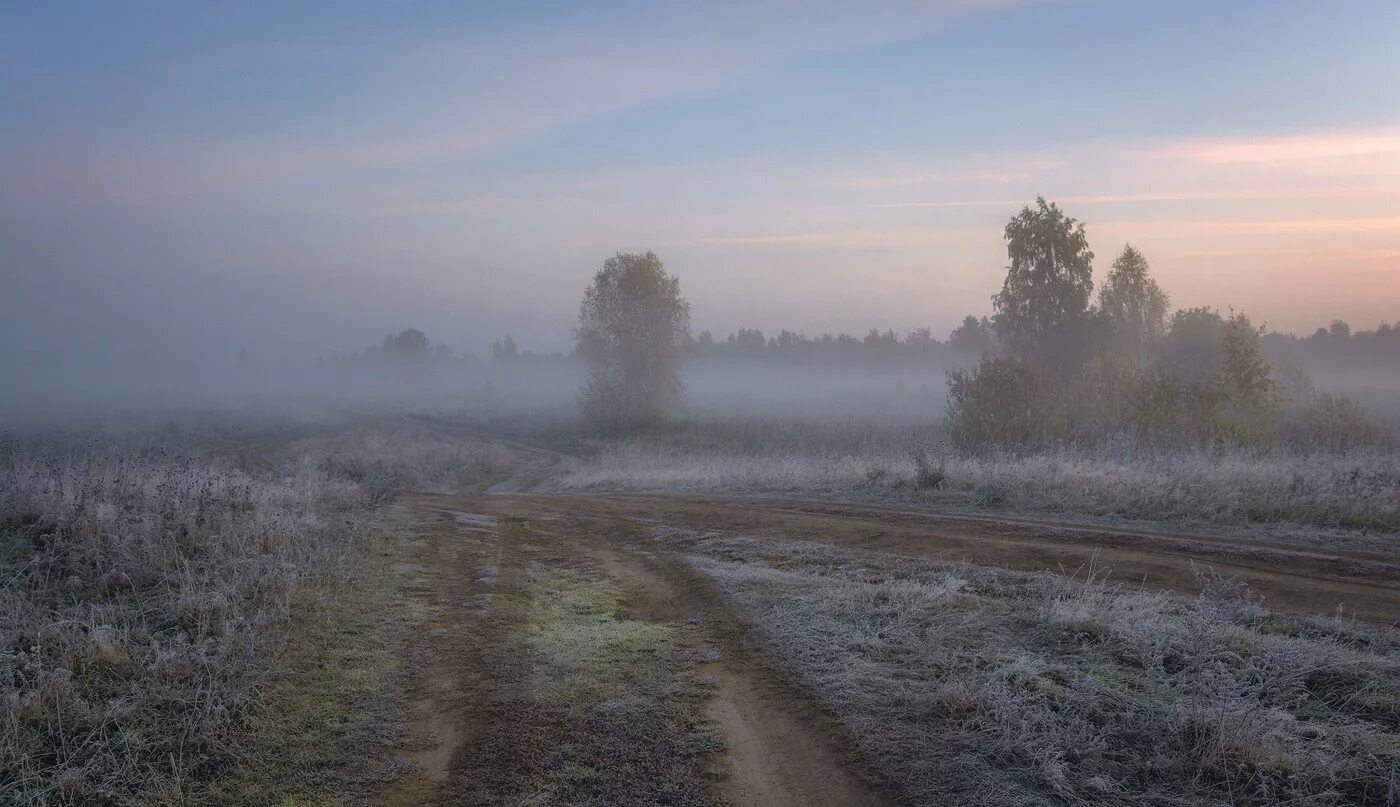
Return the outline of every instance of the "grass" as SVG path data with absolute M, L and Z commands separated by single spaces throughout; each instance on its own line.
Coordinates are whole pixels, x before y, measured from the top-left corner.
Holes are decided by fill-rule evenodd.
M 339 560 L 367 538 L 357 490 L 304 467 L 278 479 L 258 479 L 220 463 L 99 449 L 71 455 L 12 452 L 0 473 L 8 544 L 25 543 L 23 562 L 12 562 L 1 607 L 4 655 L 0 659 L 0 701 L 3 705 L 0 791 L 17 803 L 156 803 L 181 801 L 222 768 L 237 725 L 256 708 L 259 694 L 278 674 L 268 660 L 279 652 L 301 592 L 314 585 L 333 585 L 346 568 Z
M 1117 588 L 1092 571 L 1069 578 L 851 552 L 799 542 L 665 535 L 716 588 L 764 646 L 841 721 L 872 768 L 915 804 L 1062 805 L 1400 805 L 1400 635 L 1390 630 L 1335 619 L 1295 618 L 1267 612 L 1231 581 L 1202 574 L 1202 595 L 1186 598 Z
M 242 729 L 247 741 L 242 763 L 228 776 L 213 785 L 210 800 L 232 805 L 265 804 L 287 807 L 318 807 L 345 804 L 370 791 L 388 776 L 384 754 L 401 739 L 405 707 L 401 699 L 405 637 L 415 619 L 404 592 L 415 582 L 407 564 L 422 545 L 402 511 L 390 510 L 372 537 L 370 554 L 360 561 L 355 589 L 324 592 L 300 609 L 288 629 L 299 638 L 280 657 L 288 673 L 266 693 L 263 705 Z
M 516 466 L 516 457 L 501 445 L 474 439 L 449 421 L 441 422 L 408 417 L 392 417 L 355 422 L 289 443 L 281 452 L 288 460 L 310 462 L 325 470 L 331 477 L 349 481 L 362 488 L 373 503 L 383 503 L 397 490 L 410 489 L 443 491 L 472 489 L 509 474 Z
M 624 592 L 584 570 L 535 567 L 528 571 L 517 621 L 500 652 L 508 673 L 497 683 L 490 735 L 475 743 L 468 761 L 474 798 L 481 804 L 546 805 L 715 805 L 713 760 L 720 742 L 699 713 L 708 690 L 692 670 L 695 660 L 676 640 L 674 626 L 628 619 L 623 613 Z M 515 767 L 501 769 L 508 759 Z
M 1393 453 L 1339 454 L 1215 454 L 1192 452 L 1150 456 L 1079 450 L 1027 455 L 935 456 L 938 485 L 921 484 L 919 469 L 903 445 L 878 432 L 864 443 L 844 432 L 835 440 L 814 429 L 806 445 L 784 436 L 767 441 L 747 427 L 728 434 L 716 428 L 710 441 L 655 435 L 610 444 L 552 479 L 554 488 L 577 491 L 633 491 L 814 496 L 902 505 L 1206 525 L 1265 526 L 1285 531 L 1324 530 L 1391 533 L 1400 531 L 1400 456 Z
M 204 432 L 187 425 L 188 439 L 167 429 L 113 435 L 36 433 L 0 444 L 0 802 L 19 805 L 82 804 L 272 803 L 272 796 L 297 804 L 333 800 L 373 771 L 358 758 L 389 730 L 391 705 L 380 698 L 392 661 L 395 606 L 385 598 L 386 570 L 377 564 L 381 507 L 394 487 L 432 478 L 482 482 L 508 465 L 478 441 L 404 441 L 400 432 L 308 437 L 303 424 L 287 431 L 303 439 L 290 449 L 267 448 L 262 435 L 280 431 L 262 423 L 243 439 L 223 423 Z M 362 476 L 347 472 L 341 457 L 372 471 Z M 427 456 L 416 476 L 396 473 Z

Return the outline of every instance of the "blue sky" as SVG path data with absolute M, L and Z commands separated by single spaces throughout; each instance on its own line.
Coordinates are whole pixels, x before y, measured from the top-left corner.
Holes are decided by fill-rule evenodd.
M 342 3 L 330 4 L 6 3 L 0 13 L 0 277 L 11 291 L 0 304 L 7 344 L 42 341 L 76 349 L 178 345 L 205 351 L 292 345 L 306 353 L 355 346 L 412 323 L 454 346 L 478 350 L 504 332 L 540 349 L 562 348 L 588 274 L 615 250 L 655 249 L 681 277 L 698 327 L 824 330 L 930 326 L 943 333 L 966 313 L 985 313 L 1005 260 L 999 229 L 1017 207 L 1042 192 L 1087 222 L 1101 273 L 1126 240 L 1141 246 L 1179 305 L 1235 306 L 1278 328 L 1303 331 L 1341 315 L 1361 327 L 1400 317 L 1400 4 L 1393 2 L 1164 2 L 937 0 L 865 7 L 862 3 Z

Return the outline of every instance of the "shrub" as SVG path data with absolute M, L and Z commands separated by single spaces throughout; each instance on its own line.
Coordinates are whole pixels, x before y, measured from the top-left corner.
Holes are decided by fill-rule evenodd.
M 1062 438 L 1066 432 L 1059 388 L 1054 381 L 1025 362 L 1011 357 L 987 355 L 971 370 L 956 369 L 948 372 L 948 435 L 952 444 L 963 451 L 1046 446 Z
M 921 490 L 934 490 L 942 488 L 946 480 L 946 465 L 941 462 L 935 463 L 924 443 L 917 443 L 909 452 L 912 460 L 915 465 L 915 487 Z
M 1379 431 L 1356 402 L 1346 395 L 1321 394 L 1313 398 L 1301 411 L 1299 440 L 1313 448 L 1343 452 L 1365 447 L 1375 442 L 1379 436 Z

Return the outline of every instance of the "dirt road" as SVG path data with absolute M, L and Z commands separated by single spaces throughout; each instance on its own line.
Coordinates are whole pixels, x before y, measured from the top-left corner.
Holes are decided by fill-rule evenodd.
M 1361 618 L 1390 623 L 1400 620 L 1400 558 L 1371 553 L 1331 553 L 1267 543 L 949 517 L 807 502 L 705 499 L 672 496 L 491 494 L 409 495 L 400 501 L 417 518 L 428 548 L 417 593 L 424 623 L 414 650 L 420 667 L 412 698 L 412 725 L 403 758 L 410 772 L 384 790 L 380 805 L 512 804 L 536 790 L 580 785 L 558 782 L 556 746 L 569 746 L 569 716 L 531 694 L 540 676 L 523 649 L 548 630 L 537 610 L 541 581 L 559 573 L 617 588 L 626 631 L 663 625 L 665 645 L 689 659 L 686 675 L 698 675 L 706 687 L 700 712 L 722 741 L 722 752 L 680 750 L 663 761 L 693 781 L 671 804 L 856 805 L 894 802 L 866 772 L 837 727 L 754 648 L 711 589 L 649 536 L 659 527 L 819 542 L 855 549 L 1034 570 L 1075 570 L 1093 563 L 1127 585 L 1194 593 L 1193 562 L 1244 580 L 1275 610 L 1332 613 L 1340 607 Z M 607 767 L 591 771 L 599 803 L 648 803 L 610 789 Z M 580 652 L 605 657 L 611 650 L 584 646 Z
M 1395 553 L 1326 551 L 1284 543 L 1197 536 L 983 517 L 937 515 L 855 505 L 751 498 L 731 499 L 642 495 L 518 496 L 516 507 L 570 512 L 576 517 L 627 519 L 726 533 L 819 542 L 859 550 L 989 565 L 1021 570 L 1072 572 L 1093 564 L 1126 585 L 1194 594 L 1197 590 L 1193 567 L 1210 568 L 1248 583 L 1270 608 L 1286 612 L 1332 614 L 1340 608 L 1350 615 L 1387 624 L 1400 623 L 1400 547 Z
M 595 575 L 620 589 L 627 619 L 670 626 L 675 648 L 692 654 L 694 671 L 708 688 L 701 711 L 722 740 L 723 759 L 697 759 L 712 803 L 743 805 L 869 805 L 889 803 L 889 798 L 862 771 L 829 719 L 789 685 L 751 646 L 706 585 L 674 560 L 656 552 L 645 525 L 631 517 L 572 513 L 567 500 L 548 505 L 531 497 L 490 495 L 458 496 L 415 494 L 401 501 L 417 518 L 429 547 L 418 595 L 425 618 L 414 649 L 421 668 L 411 698 L 410 736 L 401 757 L 410 771 L 383 791 L 378 805 L 450 805 L 518 803 L 532 785 L 548 778 L 549 747 L 561 740 L 559 715 L 527 706 L 531 672 L 513 633 L 540 631 L 527 611 L 532 594 L 528 580 L 556 570 Z M 682 798 L 673 804 L 706 803 Z M 605 656 L 606 649 L 582 648 Z

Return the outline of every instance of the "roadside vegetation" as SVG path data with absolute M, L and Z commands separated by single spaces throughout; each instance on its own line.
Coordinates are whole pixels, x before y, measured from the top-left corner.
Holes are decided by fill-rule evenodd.
M 1204 450 L 1141 455 L 1104 448 L 1067 448 L 1039 453 L 929 454 L 920 459 L 879 439 L 834 446 L 819 439 L 807 447 L 778 440 L 770 451 L 758 451 L 739 437 L 753 432 L 746 428 L 702 446 L 674 443 L 667 437 L 638 437 L 605 447 L 564 471 L 548 483 L 562 490 L 697 493 L 810 497 L 968 511 L 1009 512 L 1056 517 L 1159 522 L 1180 527 L 1254 527 L 1276 533 L 1320 536 L 1333 533 L 1355 536 L 1400 532 L 1400 458 L 1389 452 L 1212 453 Z
M 489 447 L 465 440 L 454 450 L 432 440 L 354 431 L 331 437 L 306 437 L 292 449 L 265 448 L 266 424 L 258 423 L 239 439 L 222 426 L 195 432 L 187 444 L 168 429 L 107 436 L 42 433 L 6 438 L 0 451 L 0 801 L 15 804 L 267 803 L 294 795 L 311 805 L 375 775 L 374 766 L 350 761 L 369 755 L 392 734 L 393 696 L 383 677 L 393 674 L 396 632 L 403 629 L 392 588 L 395 545 L 387 543 L 381 508 L 390 487 L 432 477 L 482 479 L 500 469 L 500 456 Z M 305 424 L 276 433 L 306 434 Z
M 1265 610 L 1238 583 L 1202 572 L 1200 596 L 1187 598 L 1107 584 L 1101 570 L 1082 569 L 1071 575 L 1033 574 L 843 550 L 808 543 L 704 536 L 671 530 L 657 533 L 713 583 L 760 643 L 838 718 L 870 766 L 915 804 L 1104 805 L 1292 804 L 1391 807 L 1400 802 L 1400 640 L 1394 630 L 1341 619 L 1288 617 Z
M 1005 228 L 1008 267 L 990 317 L 969 316 L 947 342 L 971 362 L 946 372 L 946 397 L 917 421 L 888 408 L 786 420 L 779 405 L 747 420 L 718 411 L 711 392 L 705 408 L 685 410 L 690 420 L 662 427 L 638 420 L 630 431 L 587 449 L 584 459 L 552 481 L 560 489 L 713 492 L 832 497 L 930 506 L 1212 526 L 1259 526 L 1274 531 L 1334 530 L 1353 534 L 1400 532 L 1400 431 L 1337 390 L 1320 390 L 1298 365 L 1270 360 L 1263 330 L 1243 312 L 1193 308 L 1171 312 L 1169 296 L 1152 277 L 1147 256 L 1129 244 L 1122 248 L 1096 290 L 1087 227 L 1043 198 L 1013 216 Z M 706 353 L 777 356 L 846 355 L 928 355 L 929 339 L 912 335 L 905 342 L 873 332 L 865 342 L 813 341 L 794 333 L 765 346 L 757 331 L 743 331 L 727 343 L 705 342 Z M 1345 343 L 1350 333 L 1340 324 L 1328 343 Z M 792 394 L 789 419 L 802 412 L 801 394 Z
M 527 585 L 528 602 L 510 650 L 525 663 L 518 702 L 511 704 L 517 722 L 523 717 L 548 736 L 548 750 L 530 775 L 503 784 L 516 798 L 492 791 L 478 793 L 484 804 L 501 797 L 502 803 L 610 807 L 658 805 L 717 805 L 713 760 L 722 743 L 700 713 L 709 690 L 693 671 L 696 653 L 678 644 L 673 625 L 628 619 L 623 613 L 624 594 L 613 585 L 580 571 L 533 571 Z M 482 767 L 499 766 L 499 759 L 483 758 Z

